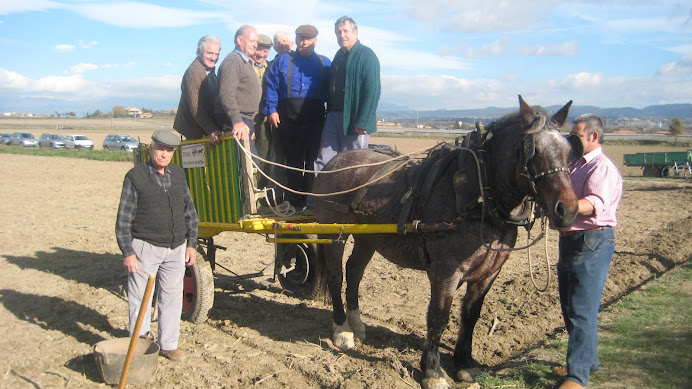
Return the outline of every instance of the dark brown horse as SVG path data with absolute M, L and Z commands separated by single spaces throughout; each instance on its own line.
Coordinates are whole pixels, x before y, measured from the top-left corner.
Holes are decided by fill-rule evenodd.
M 430 281 L 431 297 L 427 313 L 427 332 L 421 363 L 423 388 L 447 388 L 448 384 L 440 367 L 439 343 L 448 321 L 454 293 L 464 283 L 468 284 L 461 307 L 461 323 L 454 354 L 458 378 L 471 380 L 467 370 L 477 365 L 472 357 L 472 336 L 484 298 L 515 244 L 518 224 L 527 217 L 527 200 L 533 199 L 555 226 L 569 226 L 577 214 L 577 200 L 571 186 L 567 164 L 582 153 L 580 140 L 570 141 L 555 129 L 566 121 L 571 101 L 549 119 L 541 107 L 529 107 L 520 96 L 520 111 L 507 115 L 472 134 L 460 147 L 444 144 L 436 148 L 423 161 L 408 161 L 405 166 L 398 166 L 399 162 L 347 170 L 331 174 L 319 174 L 313 187 L 316 193 L 332 193 L 349 189 L 382 178 L 364 189 L 344 194 L 316 198 L 316 218 L 319 223 L 409 224 L 415 220 L 419 233 L 355 235 L 353 251 L 346 264 L 346 313 L 341 297 L 343 245 L 329 245 L 324 247 L 328 287 L 333 306 L 334 344 L 343 348 L 354 348 L 354 337 L 365 340 L 365 328 L 360 318 L 358 295 L 359 285 L 365 269 L 375 251 L 398 266 L 426 271 Z M 384 161 L 393 157 L 373 150 L 356 150 L 339 153 L 326 167 L 325 171 Z

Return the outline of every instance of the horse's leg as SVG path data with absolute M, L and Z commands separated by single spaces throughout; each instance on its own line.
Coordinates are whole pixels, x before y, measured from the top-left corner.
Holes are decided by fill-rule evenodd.
M 361 320 L 359 306 L 359 285 L 362 279 L 365 269 L 372 258 L 375 251 L 372 246 L 364 242 L 364 240 L 356 236 L 354 239 L 354 247 L 350 256 L 346 263 L 346 291 L 347 313 L 347 321 L 350 328 L 356 338 L 363 340 L 366 338 L 364 325 Z
M 455 348 L 454 361 L 458 379 L 469 382 L 474 380 L 474 377 L 481 372 L 477 368 L 477 363 L 472 357 L 472 349 L 473 331 L 479 317 L 486 294 L 499 273 L 498 271 L 482 280 L 467 283 L 467 289 L 461 304 L 461 323 Z
M 333 309 L 333 327 L 334 331 L 333 340 L 335 346 L 342 348 L 353 348 L 355 345 L 353 338 L 353 334 L 348 326 L 344 309 L 342 294 L 343 275 L 342 262 L 344 246 L 339 244 L 324 245 L 324 254 L 327 273 L 327 282 Z
M 450 310 L 454 295 L 462 276 L 455 272 L 455 268 L 450 268 L 440 265 L 433 264 L 428 272 L 431 286 L 431 296 L 427 314 L 427 332 L 421 362 L 421 369 L 423 373 L 423 378 L 421 384 L 424 389 L 439 389 L 450 388 L 440 366 L 439 344 L 443 333 L 448 323 Z

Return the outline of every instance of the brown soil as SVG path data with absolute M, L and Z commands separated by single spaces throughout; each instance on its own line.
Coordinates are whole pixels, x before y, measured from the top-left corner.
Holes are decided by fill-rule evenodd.
M 0 326 L 5 333 L 0 352 L 0 388 L 56 387 L 95 387 L 103 385 L 92 356 L 92 346 L 100 340 L 126 336 L 127 306 L 120 289 L 125 277 L 114 235 L 114 223 L 123 176 L 132 165 L 124 162 L 99 162 L 76 159 L 0 154 L 0 226 L 6 235 L 0 246 Z M 172 388 L 202 387 L 207 388 L 281 387 L 400 388 L 418 387 L 420 354 L 426 330 L 425 314 L 430 288 L 425 273 L 399 268 L 377 256 L 367 270 L 361 288 L 361 309 L 369 338 L 351 351 L 341 352 L 331 345 L 331 309 L 323 303 L 298 299 L 276 287 L 262 288 L 258 283 L 267 276 L 239 280 L 223 268 L 215 272 L 215 304 L 204 324 L 183 323 L 180 347 L 189 353 L 186 363 L 174 363 L 159 357 L 158 371 L 145 387 Z M 676 179 L 643 179 L 638 169 L 625 168 L 625 191 L 620 208 L 616 251 L 603 298 L 607 303 L 672 267 L 692 258 L 692 241 L 687 236 L 692 229 L 692 182 Z M 539 343 L 562 326 L 555 283 L 556 235 L 552 233 L 549 247 L 551 284 L 546 293 L 537 293 L 530 281 L 526 251 L 514 252 L 488 295 L 475 332 L 474 358 L 493 367 Z M 227 233 L 216 236 L 216 243 L 229 249 L 218 253 L 218 262 L 239 275 L 272 272 L 274 249 L 259 234 Z M 453 376 L 452 355 L 458 324 L 460 289 L 441 348 L 443 367 Z M 400 150 L 411 151 L 435 143 L 431 140 L 377 137 L 377 143 L 396 145 Z M 542 243 L 531 250 L 539 286 L 546 282 Z M 623 153 L 651 149 L 642 147 L 605 147 L 615 163 L 620 163 Z M 519 244 L 527 239 L 522 233 Z

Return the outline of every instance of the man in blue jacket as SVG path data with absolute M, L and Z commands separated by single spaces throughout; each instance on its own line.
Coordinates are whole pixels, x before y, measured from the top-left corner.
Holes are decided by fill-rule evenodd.
M 265 112 L 270 124 L 278 129 L 287 164 L 295 168 L 312 170 L 320 144 L 320 138 L 325 119 L 325 105 L 328 94 L 329 76 L 331 62 L 328 58 L 315 53 L 318 31 L 313 25 L 301 25 L 296 30 L 297 51 L 293 53 L 283 53 L 274 60 L 266 73 Z M 287 187 L 300 192 L 310 192 L 314 175 L 294 170 L 286 170 Z M 287 192 L 286 198 L 298 211 L 305 208 L 305 195 Z
M 333 59 L 330 73 L 328 114 L 322 135 L 319 153 L 314 165 L 316 171 L 320 171 L 339 151 L 368 148 L 369 134 L 376 132 L 376 112 L 381 90 L 380 81 L 380 65 L 377 57 L 373 51 L 358 40 L 358 28 L 356 22 L 348 16 L 344 16 L 335 21 L 335 33 L 340 49 Z M 310 197 L 308 206 L 312 206 L 312 197 Z M 308 214 L 313 212 L 308 210 Z

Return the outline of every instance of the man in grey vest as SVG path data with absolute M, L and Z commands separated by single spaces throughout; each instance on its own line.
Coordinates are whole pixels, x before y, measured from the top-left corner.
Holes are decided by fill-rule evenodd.
M 116 235 L 119 246 L 124 256 L 123 264 L 128 274 L 129 331 L 132 336 L 149 274 L 157 274 L 159 315 L 158 320 L 158 336 L 162 356 L 174 361 L 184 361 L 185 355 L 178 347 L 182 306 L 183 280 L 186 266 L 191 266 L 195 263 L 198 226 L 198 217 L 187 185 L 183 169 L 170 163 L 176 147 L 180 145 L 180 138 L 170 131 L 160 130 L 154 133 L 149 151 L 150 161 L 135 165 L 125 176 L 116 223 Z M 151 301 L 145 302 L 147 308 L 139 336 L 149 333 L 151 321 Z

